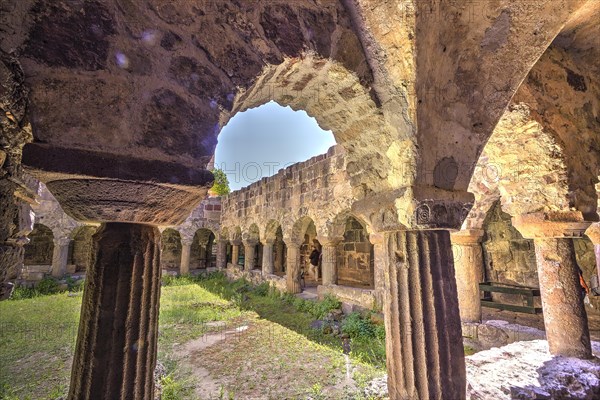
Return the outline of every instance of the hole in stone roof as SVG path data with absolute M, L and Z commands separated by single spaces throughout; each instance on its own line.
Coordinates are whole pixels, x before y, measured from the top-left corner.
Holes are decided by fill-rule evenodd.
M 215 152 L 215 167 L 224 171 L 227 175 L 231 190 L 237 190 L 261 179 L 275 174 L 281 169 L 324 153 L 332 146 L 336 144 L 335 139 L 331 131 L 326 131 L 320 128 L 316 120 L 308 115 L 305 111 L 295 111 L 272 101 L 261 106 L 236 114 L 222 130 L 219 136 Z

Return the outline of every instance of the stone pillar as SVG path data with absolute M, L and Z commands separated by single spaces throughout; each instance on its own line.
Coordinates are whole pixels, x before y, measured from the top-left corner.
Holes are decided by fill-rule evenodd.
M 385 241 L 385 235 L 382 233 L 371 233 L 368 240 L 373 244 L 374 270 L 374 293 L 378 308 L 382 308 L 384 303 L 384 298 L 386 289 L 385 282 L 385 272 L 387 263 L 387 256 Z
M 286 275 L 287 291 L 293 294 L 302 292 L 300 277 L 301 268 L 300 261 L 300 245 L 289 241 L 286 242 L 287 250 L 287 268 Z
M 182 248 L 179 275 L 185 275 L 189 274 L 190 268 L 190 264 L 191 246 L 194 239 L 183 238 L 182 236 L 181 240 Z
M 256 246 L 257 242 L 255 241 L 244 241 L 244 271 L 251 271 L 254 269 L 255 265 Z
M 202 240 L 199 240 L 198 243 L 200 247 L 200 268 L 207 268 L 210 263 L 210 253 L 208 250 L 208 243 L 210 238 L 208 237 L 203 237 Z
M 321 259 L 322 275 L 322 285 L 333 285 L 337 284 L 336 246 L 341 242 L 341 238 L 337 238 L 317 237 L 317 239 L 321 245 L 321 249 L 322 255 Z
M 572 237 L 581 237 L 591 223 L 584 222 L 580 212 L 554 213 L 536 213 L 518 216 L 513 218 L 513 226 L 526 238 L 534 240 L 537 266 L 546 335 L 551 355 L 556 355 L 588 359 L 592 357 L 590 338 L 586 312 L 583 302 L 583 295 L 579 280 L 579 273 Z
M 594 223 L 587 229 L 585 233 L 594 245 L 594 250 L 596 262 L 596 272 L 598 277 L 598 281 L 600 284 L 600 223 Z
M 92 399 L 106 400 L 119 399 L 153 399 L 154 385 L 153 375 L 156 361 L 161 268 L 160 263 L 160 235 L 157 229 L 147 225 L 124 223 L 106 223 L 94 236 L 95 263 L 87 272 L 78 336 L 72 370 L 69 400 Z
M 456 232 L 451 234 L 456 275 L 456 280 L 461 321 L 466 322 L 481 322 L 481 308 L 479 284 L 482 278 L 483 264 L 483 254 L 481 245 L 481 241 L 483 236 L 483 230 L 475 229 Z
M 241 243 L 236 241 L 235 241 L 233 242 L 232 243 L 232 263 L 234 266 L 238 266 L 239 258 L 239 247 Z
M 275 245 L 276 247 L 276 256 L 274 262 L 274 270 L 277 272 L 281 272 L 283 271 L 284 251 L 284 245 L 283 241 L 279 240 L 277 240 Z
M 458 302 L 449 232 L 444 230 L 416 230 L 386 233 L 384 244 L 390 257 L 385 274 L 385 285 L 388 289 L 384 301 L 387 355 L 388 385 L 391 399 L 464 399 L 466 394 L 466 374 Z
M 226 269 L 227 259 L 227 243 L 229 243 L 225 240 L 219 240 L 217 243 L 217 268 L 220 270 Z
M 69 237 L 54 237 L 54 246 L 52 260 L 52 276 L 57 277 L 61 277 L 65 275 L 67 270 L 69 247 L 71 240 Z
M 274 272 L 273 248 L 274 240 L 266 240 L 262 242 L 263 246 L 262 269 L 262 273 L 264 276 L 275 273 Z

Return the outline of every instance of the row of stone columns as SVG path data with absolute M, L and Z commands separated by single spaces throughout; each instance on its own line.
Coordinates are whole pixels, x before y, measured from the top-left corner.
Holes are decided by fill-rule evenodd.
M 321 245 L 322 257 L 322 285 L 337 285 L 337 245 L 342 241 L 341 237 L 332 238 L 319 236 L 317 239 Z M 300 250 L 301 244 L 286 240 L 287 289 L 291 293 L 300 293 L 300 288 Z M 276 271 L 283 271 L 283 248 L 284 242 L 268 239 L 260 242 L 263 246 L 262 261 L 262 271 L 264 275 L 272 274 Z M 255 266 L 255 253 L 258 242 L 246 240 L 242 241 L 232 241 L 232 263 L 236 266 L 239 255 L 239 246 L 243 243 L 245 252 L 244 271 L 252 271 Z M 378 304 L 383 304 L 383 273 L 381 269 L 375 269 L 375 292 Z M 371 241 L 374 245 L 374 255 L 376 259 L 381 261 L 383 253 L 383 234 L 371 234 Z M 278 247 L 274 258 L 274 247 L 276 242 Z
M 589 223 L 578 221 L 548 220 L 538 215 L 528 215 L 513 218 L 514 227 L 527 239 L 532 239 L 534 243 L 545 329 L 551 354 L 573 357 L 584 358 L 592 357 L 589 332 L 582 291 L 579 280 L 579 273 L 573 239 L 582 237 L 585 232 L 594 244 L 597 264 L 600 268 L 600 229 L 596 223 L 588 229 Z M 468 230 L 452 234 L 456 267 L 456 276 L 461 320 L 465 322 L 481 322 L 481 312 L 479 284 L 483 274 L 483 259 L 481 243 L 483 230 Z
M 193 243 L 193 237 L 183 236 L 182 234 L 181 241 L 182 249 L 181 253 L 180 272 L 181 275 L 189 274 L 190 269 L 191 255 L 191 247 Z M 217 241 L 217 268 L 225 268 L 226 266 L 219 262 L 219 251 L 226 251 L 226 241 Z M 208 255 L 208 248 L 207 250 L 208 240 L 204 243 L 200 243 L 200 258 L 205 259 Z

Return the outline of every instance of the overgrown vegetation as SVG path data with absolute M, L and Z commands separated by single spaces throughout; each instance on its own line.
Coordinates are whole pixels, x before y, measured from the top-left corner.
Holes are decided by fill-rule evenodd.
M 47 276 L 38 282 L 34 287 L 16 286 L 9 300 L 21 300 L 65 292 L 79 292 L 83 290 L 83 280 L 78 281 L 68 276 L 65 281 L 67 287 L 62 289 L 59 280 L 53 277 Z
M 314 319 L 324 319 L 341 305 L 332 295 L 319 302 L 303 300 L 291 295 L 281 293 L 266 284 L 255 286 L 243 279 L 230 282 L 220 272 L 205 276 L 164 277 L 160 305 L 159 360 L 164 368 L 160 382 L 163 400 L 194 399 L 200 397 L 196 392 L 201 386 L 195 373 L 197 368 L 188 364 L 188 345 L 207 334 L 249 326 L 244 340 L 230 341 L 226 346 L 218 345 L 203 350 L 201 367 L 210 369 L 222 386 L 215 389 L 216 398 L 243 398 L 267 391 L 274 398 L 302 398 L 319 393 L 322 398 L 335 398 L 342 392 L 357 390 L 336 385 L 346 379 L 346 369 L 340 336 L 309 328 Z M 0 303 L 0 386 L 0 399 L 56 399 L 66 395 L 79 317 L 81 294 L 60 293 L 43 296 L 37 288 L 34 297 Z M 378 326 L 370 327 L 369 316 L 355 314 L 341 324 L 342 333 L 351 337 L 354 374 L 368 378 L 383 372 L 382 348 L 373 351 L 373 343 L 377 343 Z M 49 280 L 42 287 L 44 292 L 57 290 L 57 286 Z

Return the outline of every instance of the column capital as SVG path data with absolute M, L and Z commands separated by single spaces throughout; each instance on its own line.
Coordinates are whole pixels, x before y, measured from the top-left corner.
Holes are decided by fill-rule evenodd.
M 321 245 L 322 246 L 335 246 L 345 239 L 341 236 L 337 237 L 333 237 L 317 236 L 316 238 Z
M 597 222 L 590 225 L 585 232 L 585 235 L 591 240 L 594 245 L 600 245 L 600 223 L 598 222 Z
M 260 242 L 261 244 L 266 246 L 267 245 L 273 245 L 275 241 L 275 239 L 274 238 L 270 238 L 268 239 L 264 239 L 260 240 Z
M 366 197 L 354 203 L 352 207 L 352 211 L 368 220 L 376 232 L 389 232 L 405 230 L 442 230 L 459 229 L 474 203 L 474 195 L 465 191 L 456 191 L 446 190 L 430 186 L 407 186 L 390 191 L 374 194 Z
M 181 236 L 180 241 L 183 247 L 184 246 L 191 246 L 193 242 L 193 237 L 191 238 Z
M 581 238 L 586 230 L 592 222 L 584 220 L 581 211 L 561 211 L 557 212 L 540 212 L 521 215 L 512 218 L 512 224 L 526 239 L 557 238 Z
M 484 234 L 484 230 L 480 229 L 468 229 L 449 233 L 451 237 L 451 242 L 454 244 L 475 244 L 481 242 Z
M 302 241 L 298 241 L 293 239 L 290 237 L 284 237 L 283 240 L 286 246 L 289 247 L 294 247 L 294 246 L 298 247 L 302 245 Z
M 258 244 L 259 240 L 253 239 L 247 239 L 242 241 L 245 247 L 246 246 L 256 246 Z
M 230 241 L 233 246 L 240 246 L 242 244 L 242 240 L 240 239 L 235 239 Z
M 54 237 L 53 241 L 55 246 L 62 246 L 69 245 L 72 239 L 70 237 L 66 236 L 67 237 Z
M 371 244 L 375 245 L 379 245 L 384 244 L 385 240 L 385 233 L 381 232 L 374 232 L 369 235 L 369 240 Z

